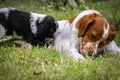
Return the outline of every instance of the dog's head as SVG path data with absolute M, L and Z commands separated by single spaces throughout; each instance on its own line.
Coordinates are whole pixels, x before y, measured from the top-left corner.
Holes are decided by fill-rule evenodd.
M 103 46 L 111 42 L 114 38 L 116 33 L 115 32 L 115 31 L 112 26 L 111 27 L 105 19 L 104 19 L 102 15 L 95 13 L 91 14 L 89 14 L 84 16 L 79 20 L 77 22 L 76 27 L 78 31 L 78 37 L 82 39 L 80 45 L 80 51 L 82 54 L 95 55 L 97 54 L 97 49 L 99 46 Z
M 36 39 L 40 40 L 44 40 L 45 42 L 45 38 L 53 38 L 54 36 L 54 34 L 58 26 L 58 25 L 54 18 L 50 16 L 45 16 L 45 17 L 41 23 L 38 17 L 38 20 L 36 22 L 37 30 L 36 35 Z

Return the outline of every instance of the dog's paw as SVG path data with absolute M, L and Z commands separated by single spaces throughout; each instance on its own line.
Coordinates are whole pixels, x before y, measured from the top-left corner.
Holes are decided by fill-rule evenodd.
M 34 47 L 32 45 L 28 43 L 24 43 L 24 45 L 23 43 L 21 47 L 24 49 L 32 49 Z

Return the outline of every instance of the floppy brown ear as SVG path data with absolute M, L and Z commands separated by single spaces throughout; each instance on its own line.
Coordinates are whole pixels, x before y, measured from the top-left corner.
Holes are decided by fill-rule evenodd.
M 89 25 L 90 24 L 93 22 L 95 22 L 94 18 L 96 17 L 96 14 L 91 14 L 93 15 L 88 15 L 90 16 L 86 15 L 82 18 L 79 20 L 78 21 L 76 25 L 76 27 L 78 30 L 78 37 L 79 37 L 83 36 L 85 32 Z
M 105 45 L 110 43 L 115 37 L 116 36 L 116 32 L 113 26 L 114 25 L 110 25 L 109 33 L 108 38 L 102 41 L 101 44 L 101 45 Z
M 109 37 L 112 36 L 110 37 L 114 39 L 116 35 L 116 32 L 113 25 L 110 25 Z
M 106 44 L 110 43 L 115 37 L 116 36 L 116 32 L 113 26 L 114 25 L 110 25 L 109 35 L 105 43 Z

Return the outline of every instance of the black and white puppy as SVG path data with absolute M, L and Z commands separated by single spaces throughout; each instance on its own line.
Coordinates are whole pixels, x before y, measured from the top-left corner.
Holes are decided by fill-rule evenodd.
M 57 23 L 53 17 L 43 14 L 39 14 L 31 12 L 25 12 L 17 9 L 15 8 L 10 7 L 6 8 L 1 8 L 0 11 L 0 37 L 6 35 L 12 35 L 14 31 L 18 36 L 22 36 L 23 38 L 23 40 L 27 41 L 27 42 L 32 44 L 33 45 L 37 45 L 44 46 L 45 42 L 45 39 L 48 38 L 52 38 L 54 37 L 54 33 L 56 30 L 58 25 L 57 24 Z

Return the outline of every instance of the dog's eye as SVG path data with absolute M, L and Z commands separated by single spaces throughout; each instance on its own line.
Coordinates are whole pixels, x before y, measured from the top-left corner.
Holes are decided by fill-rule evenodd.
M 91 34 L 91 38 L 94 39 L 97 37 L 93 34 Z
M 111 39 L 109 37 L 105 40 L 109 41 Z

